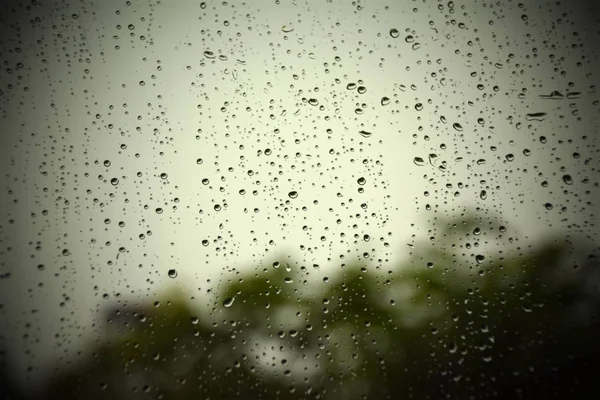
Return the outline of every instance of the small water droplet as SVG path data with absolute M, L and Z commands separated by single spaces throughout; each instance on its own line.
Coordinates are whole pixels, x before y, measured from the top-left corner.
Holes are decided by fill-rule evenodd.
M 458 131 L 460 132 L 463 131 L 463 128 L 461 124 L 459 123 L 453 123 L 453 128 Z
M 113 186 L 114 186 L 118 185 L 119 181 L 118 178 L 112 178 L 110 182 Z
M 294 28 L 292 26 L 284 25 L 281 29 L 284 33 L 288 33 L 294 31 Z
M 366 183 L 366 179 L 364 177 L 360 177 L 357 181 L 358 184 L 361 185 L 365 185 Z
M 572 176 L 567 174 L 562 177 L 564 183 L 568 185 L 572 185 L 573 183 L 573 178 L 571 177 Z
M 169 269 L 168 272 L 168 276 L 171 278 L 176 278 L 178 274 L 176 270 L 174 269 Z
M 393 29 L 390 29 L 389 33 L 392 38 L 398 38 L 400 33 L 396 28 L 391 28 Z
M 390 99 L 387 97 L 382 97 L 381 101 L 381 105 L 384 106 L 388 105 L 390 103 Z
M 288 196 L 292 199 L 294 199 L 298 197 L 298 192 L 296 191 L 290 191 L 288 194 Z
M 364 137 L 367 138 L 373 135 L 372 134 L 371 132 L 367 132 L 367 131 L 362 130 L 358 132 Z
M 478 256 L 477 254 L 475 258 L 477 262 L 477 263 L 481 264 L 485 260 L 485 256 L 480 254 Z

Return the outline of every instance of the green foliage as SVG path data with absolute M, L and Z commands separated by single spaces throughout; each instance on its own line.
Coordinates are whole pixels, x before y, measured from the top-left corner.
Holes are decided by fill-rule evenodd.
M 443 240 L 418 244 L 406 262 L 387 272 L 358 262 L 346 266 L 328 279 L 319 281 L 297 262 L 281 262 L 250 272 L 216 292 L 215 307 L 195 310 L 181 293 L 167 293 L 158 306 L 151 305 L 119 312 L 130 320 L 112 340 L 97 347 L 92 361 L 56 378 L 48 390 L 49 399 L 139 399 L 151 398 L 172 399 L 283 399 L 440 398 L 559 397 L 576 391 L 585 384 L 586 370 L 598 360 L 598 347 L 593 339 L 597 321 L 573 317 L 581 304 L 597 306 L 597 297 L 585 296 L 584 285 L 595 259 L 587 257 L 587 264 L 574 268 L 572 259 L 587 253 L 554 239 L 526 249 L 505 245 L 485 255 L 465 250 L 461 242 L 494 225 L 494 221 L 484 227 L 476 218 L 464 217 L 457 221 L 438 222 Z

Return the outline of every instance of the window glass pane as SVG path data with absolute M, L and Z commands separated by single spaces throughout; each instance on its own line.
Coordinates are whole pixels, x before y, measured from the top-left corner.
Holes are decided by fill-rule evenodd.
M 598 364 L 598 148 L 598 5 L 591 1 L 483 1 L 284 0 L 220 1 L 6 0 L 0 7 L 0 187 L 0 342 L 3 390 L 9 398 L 155 399 L 573 398 L 597 391 L 592 372 Z

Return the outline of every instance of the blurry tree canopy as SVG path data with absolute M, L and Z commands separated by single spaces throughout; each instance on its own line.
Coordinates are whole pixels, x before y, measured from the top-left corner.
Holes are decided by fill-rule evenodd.
M 196 308 L 181 291 L 168 292 L 153 304 L 111 309 L 108 318 L 108 340 L 94 347 L 92 359 L 56 375 L 44 396 L 53 399 L 251 399 L 474 398 L 562 398 L 599 392 L 592 372 L 598 363 L 597 322 L 597 259 L 593 256 L 595 249 L 581 248 L 560 237 L 530 244 L 518 244 L 495 219 L 487 221 L 461 216 L 455 220 L 437 221 L 436 239 L 414 244 L 405 263 L 387 271 L 367 260 L 357 260 L 341 267 L 320 271 L 283 257 L 233 277 L 216 292 L 213 304 L 205 308 Z

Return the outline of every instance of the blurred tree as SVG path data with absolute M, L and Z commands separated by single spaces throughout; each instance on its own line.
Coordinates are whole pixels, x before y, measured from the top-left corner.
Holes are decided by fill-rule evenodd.
M 46 397 L 52 399 L 198 399 L 292 399 L 309 398 L 332 399 L 393 398 L 562 398 L 599 392 L 591 372 L 600 359 L 596 313 L 599 296 L 590 274 L 598 270 L 597 260 L 588 249 L 577 249 L 567 241 L 555 239 L 525 246 L 508 237 L 496 218 L 480 219 L 463 215 L 455 220 L 437 221 L 436 239 L 414 245 L 406 262 L 389 271 L 357 261 L 339 270 L 337 274 L 326 277 L 296 262 L 275 261 L 239 277 L 218 291 L 212 308 L 194 310 L 182 293 L 169 293 L 152 305 L 110 310 L 108 326 L 113 328 L 106 343 L 97 346 L 92 360 L 57 377 L 48 388 Z

